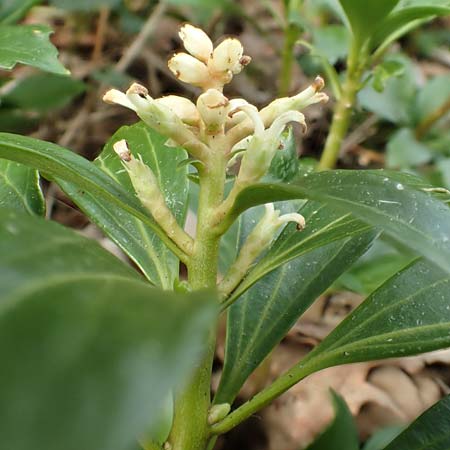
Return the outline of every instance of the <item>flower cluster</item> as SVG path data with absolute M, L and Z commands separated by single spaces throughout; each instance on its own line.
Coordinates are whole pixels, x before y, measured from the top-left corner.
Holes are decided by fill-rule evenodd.
M 206 168 L 215 163 L 218 157 L 224 159 L 228 164 L 238 158 L 242 158 L 240 168 L 233 189 L 219 209 L 218 215 L 219 219 L 224 216 L 239 192 L 247 186 L 257 182 L 267 173 L 276 151 L 280 146 L 280 137 L 288 123 L 295 122 L 306 128 L 305 118 L 300 110 L 310 105 L 328 100 L 327 95 L 321 92 L 324 85 L 323 80 L 319 77 L 305 90 L 291 97 L 279 98 L 260 110 L 242 98 L 228 99 L 223 93 L 224 86 L 250 62 L 251 58 L 245 55 L 242 45 L 236 38 L 227 38 L 214 48 L 212 41 L 203 31 L 189 24 L 181 26 L 179 34 L 188 53 L 181 52 L 174 55 L 168 62 L 169 68 L 179 80 L 197 86 L 203 90 L 195 103 L 184 97 L 170 95 L 156 99 L 152 98 L 146 88 L 136 83 L 132 84 L 125 93 L 114 89 L 108 91 L 103 98 L 105 102 L 124 106 L 134 111 L 147 125 L 169 138 L 166 145 L 183 147 Z M 286 220 L 275 220 L 276 212 L 268 210 L 267 217 L 272 217 L 271 223 L 278 226 Z M 122 158 L 130 174 L 134 166 L 140 167 L 139 163 Z M 285 219 L 300 222 L 299 217 L 291 218 L 287 215 Z

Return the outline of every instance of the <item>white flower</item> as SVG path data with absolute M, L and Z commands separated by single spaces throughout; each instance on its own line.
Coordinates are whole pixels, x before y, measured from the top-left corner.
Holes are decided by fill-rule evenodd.
M 243 156 L 241 165 L 237 179 L 237 184 L 246 185 L 256 182 L 265 175 L 279 146 L 281 134 L 289 122 L 295 122 L 300 123 L 304 128 L 306 125 L 304 115 L 297 111 L 288 111 L 280 115 L 272 124 L 268 129 L 264 129 L 264 124 L 260 114 L 254 106 L 250 105 L 239 108 L 243 111 L 248 114 L 254 125 L 254 133 Z
M 222 130 L 224 125 L 228 118 L 228 113 L 230 109 L 230 104 L 227 98 L 219 91 L 215 89 L 209 89 L 198 97 L 197 105 L 197 109 L 205 125 L 205 130 L 207 134 L 215 134 Z
M 172 73 L 180 80 L 195 86 L 204 87 L 209 85 L 210 79 L 210 74 L 207 67 L 204 63 L 192 56 L 185 53 L 176 53 L 168 62 L 168 66 Z
M 249 56 L 244 58 L 243 53 L 243 47 L 239 40 L 234 38 L 227 38 L 214 49 L 210 63 L 210 67 L 213 71 L 222 72 L 230 71 L 234 74 L 240 73 L 243 67 L 250 62 Z
M 271 236 L 271 239 L 279 227 L 290 222 L 293 222 L 297 224 L 297 229 L 302 230 L 305 228 L 306 224 L 305 220 L 303 216 L 297 213 L 291 213 L 280 215 L 280 211 L 275 209 L 273 203 L 266 203 L 265 206 L 265 213 L 259 224 L 260 224 L 260 232 L 264 235 Z
M 179 35 L 183 42 L 184 47 L 191 55 L 200 60 L 206 63 L 210 57 L 213 51 L 213 46 L 212 42 L 206 33 L 202 30 L 189 24 L 184 24 L 179 31 Z

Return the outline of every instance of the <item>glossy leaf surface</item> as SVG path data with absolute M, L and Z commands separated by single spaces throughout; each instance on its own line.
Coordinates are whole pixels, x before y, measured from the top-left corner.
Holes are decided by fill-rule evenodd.
M 332 392 L 333 404 L 335 415 L 334 420 L 316 440 L 305 449 L 308 450 L 330 450 L 334 448 L 338 445 L 342 450 L 359 450 L 358 431 L 352 415 L 344 400 L 334 392 Z
M 0 433 L 3 447 L 16 450 L 127 450 L 159 419 L 159 407 L 173 388 L 183 381 L 194 366 L 201 350 L 208 324 L 214 317 L 214 303 L 206 292 L 189 298 L 151 288 L 130 269 L 104 250 L 96 243 L 58 225 L 17 213 L 3 210 L 0 215 L 0 355 L 2 362 L 0 377 Z
M 354 311 L 311 353 L 307 357 L 307 364 L 323 367 L 348 363 L 411 355 L 443 348 L 450 346 L 450 274 L 424 260 L 418 260 L 390 279 L 369 297 Z
M 51 143 L 27 137 L 6 133 L 0 133 L 0 157 L 25 164 L 37 169 L 48 178 L 62 180 L 70 183 L 78 189 L 80 195 L 86 193 L 113 205 L 120 210 L 123 214 L 127 213 L 139 219 L 155 231 L 157 235 L 164 239 L 168 239 L 163 231 L 149 216 L 138 200 L 136 196 L 128 192 L 114 180 L 95 165 L 84 158 L 66 149 Z M 172 243 L 167 240 L 167 245 Z
M 405 430 L 387 446 L 383 450 L 448 450 L 450 447 L 450 424 L 449 420 L 450 412 L 450 396 L 446 396 L 436 404 L 429 409 L 423 414 Z
M 153 230 L 140 220 L 123 213 L 120 208 L 93 195 L 80 193 L 78 189 L 70 183 L 59 181 L 60 185 L 73 201 L 115 242 L 120 246 L 141 269 L 151 282 L 166 289 L 172 289 L 174 279 L 178 276 L 178 261 L 175 257 L 155 234 Z M 168 205 L 181 225 L 183 226 L 187 203 L 188 187 L 187 166 L 179 167 L 179 162 L 186 158 L 186 153 L 181 148 L 169 148 L 164 145 L 166 139 L 153 131 L 141 123 L 135 125 L 123 127 L 115 133 L 94 163 L 132 195 L 134 191 L 128 175 L 112 147 L 114 143 L 122 139 L 126 139 L 131 151 L 136 157 L 141 156 L 146 164 L 150 167 L 157 178 Z
M 405 174 L 386 171 L 351 171 L 340 170 L 318 173 L 306 176 L 300 182 L 293 184 L 260 184 L 246 189 L 237 197 L 232 214 L 237 215 L 247 208 L 270 201 L 278 201 L 297 198 L 307 198 L 326 203 L 337 210 L 351 213 L 357 218 L 378 228 L 408 248 L 421 254 L 450 272 L 450 211 L 447 205 L 421 189 L 428 187 L 418 178 Z
M 231 306 L 228 313 L 226 352 L 222 379 L 217 394 L 216 402 L 220 403 L 232 401 L 247 378 L 281 340 L 301 315 L 323 291 L 324 291 L 365 252 L 375 237 L 375 232 L 359 221 L 331 212 L 329 208 L 311 202 L 299 211 L 305 215 L 308 226 L 302 233 L 289 225 L 266 255 L 255 267 L 244 281 L 245 288 L 259 277 L 263 277 Z M 233 297 L 240 297 L 237 292 Z M 237 291 L 244 291 L 243 287 Z
M 27 212 L 30 214 L 43 215 L 45 212 L 45 204 L 39 182 L 39 175 L 36 170 L 20 164 L 6 160 L 0 159 L 0 208 L 9 208 Z
M 55 47 L 50 43 L 49 38 L 51 31 L 48 27 L 36 25 L 22 25 L 18 26 L 0 25 L 0 68 L 7 69 L 11 69 L 18 63 L 26 64 L 49 72 L 68 75 L 68 72 L 59 61 L 57 57 L 58 53 Z

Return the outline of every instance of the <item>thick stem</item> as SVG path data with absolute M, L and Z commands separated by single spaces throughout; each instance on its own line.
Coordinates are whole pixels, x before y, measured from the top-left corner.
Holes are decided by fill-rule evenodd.
M 188 264 L 188 281 L 193 290 L 216 287 L 219 244 L 220 239 L 211 224 L 214 210 L 222 202 L 225 177 L 226 158 L 218 151 L 200 174 L 200 188 L 199 207 L 197 215 L 197 232 L 192 255 Z M 176 399 L 174 422 L 169 441 L 172 450 L 206 450 L 210 436 L 208 421 L 208 414 L 211 403 L 210 393 L 212 365 L 215 352 L 216 324 L 212 322 L 208 339 L 208 347 L 202 360 L 196 369 L 189 383 Z
M 333 116 L 331 127 L 319 165 L 319 170 L 328 170 L 334 168 L 338 160 L 341 148 L 342 142 L 348 131 L 350 124 L 351 114 L 356 100 L 356 96 L 360 88 L 366 58 L 361 49 L 360 45 L 354 41 L 347 60 L 347 72 L 345 81 L 342 87 L 342 93 L 335 106 Z

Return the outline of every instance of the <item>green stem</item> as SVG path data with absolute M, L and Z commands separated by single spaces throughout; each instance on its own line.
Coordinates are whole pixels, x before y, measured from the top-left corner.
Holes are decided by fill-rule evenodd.
M 302 363 L 295 366 L 285 373 L 274 382 L 230 414 L 221 421 L 210 428 L 211 433 L 215 435 L 226 433 L 248 418 L 253 414 L 269 404 L 274 400 L 300 381 L 309 375 L 327 366 L 326 362 L 317 358 L 313 364 L 307 364 L 308 356 Z
M 347 60 L 347 72 L 345 81 L 342 87 L 342 93 L 335 106 L 331 126 L 322 156 L 319 163 L 319 170 L 329 170 L 335 167 L 338 160 L 342 142 L 348 131 L 350 124 L 351 114 L 356 100 L 356 96 L 360 88 L 363 71 L 365 67 L 365 62 L 367 59 L 358 42 L 354 41 Z
M 282 52 L 282 62 L 280 74 L 279 89 L 279 96 L 282 97 L 287 96 L 289 93 L 292 80 L 292 70 L 294 59 L 294 51 L 295 45 L 300 35 L 301 31 L 297 25 L 291 24 L 287 26 L 285 31 L 284 44 Z
M 194 290 L 216 287 L 219 245 L 220 238 L 211 225 L 214 209 L 222 202 L 225 179 L 225 159 L 221 153 L 217 152 L 200 174 L 200 188 L 199 207 L 197 215 L 197 232 L 192 255 L 188 263 L 188 280 L 191 287 Z M 215 351 L 216 323 L 212 323 L 209 334 L 207 350 L 201 362 L 196 369 L 189 383 L 176 399 L 174 421 L 168 442 L 173 450 L 203 450 L 207 447 L 210 435 L 208 421 L 208 414 L 211 403 L 210 393 L 212 366 Z

